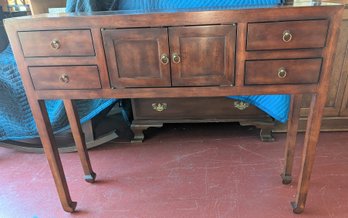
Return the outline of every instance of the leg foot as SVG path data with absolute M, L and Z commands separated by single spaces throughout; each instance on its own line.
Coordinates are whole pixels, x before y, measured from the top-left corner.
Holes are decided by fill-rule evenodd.
M 297 214 L 301 214 L 304 210 L 305 209 L 300 207 L 295 203 L 297 202 L 291 202 L 291 205 L 293 209 L 293 213 Z
M 143 124 L 133 121 L 133 123 L 131 125 L 131 129 L 134 134 L 134 138 L 131 141 L 131 143 L 142 143 L 144 139 L 144 135 L 143 131 L 149 128 L 150 127 L 156 127 L 158 128 L 163 127 L 163 123 L 151 124 Z
M 260 140 L 263 142 L 274 142 L 275 140 L 275 139 L 272 134 L 272 128 L 261 128 L 260 133 Z
M 282 183 L 286 185 L 291 183 L 292 181 L 292 176 L 290 175 L 281 174 L 282 179 Z
M 85 175 L 84 178 L 86 182 L 90 183 L 94 183 L 96 178 L 96 173 L 92 172 L 88 175 Z
M 72 202 L 68 205 L 63 205 L 63 210 L 70 213 L 76 212 L 75 211 L 77 205 L 77 202 Z

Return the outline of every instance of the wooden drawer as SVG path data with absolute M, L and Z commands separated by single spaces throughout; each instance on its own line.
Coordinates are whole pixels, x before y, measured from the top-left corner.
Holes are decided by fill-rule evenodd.
M 266 50 L 287 49 L 310 48 L 323 48 L 325 45 L 327 33 L 329 22 L 328 20 L 313 20 L 309 21 L 294 21 L 278 22 L 256 23 L 248 23 L 247 44 L 247 50 Z
M 181 98 L 137 99 L 133 99 L 132 103 L 134 118 L 138 120 L 144 119 L 157 120 L 167 120 L 190 119 L 229 119 L 236 118 L 240 119 L 249 117 L 255 115 L 267 117 L 264 113 L 252 105 L 249 106 L 241 105 L 240 101 L 236 101 L 225 97 L 212 97 L 210 98 Z M 239 109 L 235 106 L 238 106 L 242 109 Z
M 311 84 L 318 83 L 320 75 L 322 59 L 320 58 L 316 58 L 314 59 L 304 59 L 282 60 L 270 60 L 250 61 L 246 61 L 245 80 L 245 85 L 255 85 L 278 84 Z
M 75 56 L 94 56 L 95 54 L 90 30 L 57 30 L 55 31 L 40 31 L 22 32 L 18 32 L 18 34 L 21 44 L 24 56 L 25 57 L 44 57 Z
M 60 67 L 29 67 L 29 71 L 35 90 L 57 90 L 90 89 L 100 89 L 101 85 L 97 66 L 68 66 Z

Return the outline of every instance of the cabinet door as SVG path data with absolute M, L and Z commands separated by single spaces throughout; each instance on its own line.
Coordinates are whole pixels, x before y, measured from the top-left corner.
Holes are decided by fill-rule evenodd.
M 111 86 L 116 88 L 131 87 L 163 87 L 171 85 L 170 76 L 170 65 L 168 56 L 169 54 L 167 28 L 144 28 L 142 29 L 107 29 L 102 31 L 103 38 Z
M 236 30 L 235 26 L 229 25 L 218 25 L 214 26 L 177 27 L 169 28 L 169 36 L 171 56 L 172 82 L 173 86 L 206 86 L 229 85 L 233 85 L 234 81 L 235 42 L 236 36 Z

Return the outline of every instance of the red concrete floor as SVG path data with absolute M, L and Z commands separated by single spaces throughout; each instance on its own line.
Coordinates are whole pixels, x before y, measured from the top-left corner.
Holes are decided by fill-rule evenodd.
M 256 130 L 249 127 L 241 127 L 231 124 L 182 124 L 178 125 L 168 125 L 161 129 L 153 129 L 147 133 L 151 137 L 142 144 L 117 143 L 113 142 L 89 151 L 98 181 L 94 184 L 87 184 L 82 178 L 82 170 L 76 153 L 63 154 L 62 158 L 68 182 L 73 200 L 78 201 L 77 212 L 73 214 L 65 213 L 61 208 L 45 156 L 41 154 L 22 153 L 0 147 L 0 218 L 29 217 L 45 218 L 50 217 L 160 217 L 199 217 L 260 218 L 305 217 L 348 217 L 348 133 L 322 133 L 320 141 L 305 213 L 298 215 L 293 214 L 289 202 L 294 200 L 299 169 L 301 146 L 298 146 L 294 174 L 294 181 L 292 185 L 282 185 L 279 175 L 282 169 L 285 134 L 276 134 L 277 141 L 272 143 L 263 143 L 258 140 Z M 300 134 L 299 141 L 303 140 L 304 135 Z

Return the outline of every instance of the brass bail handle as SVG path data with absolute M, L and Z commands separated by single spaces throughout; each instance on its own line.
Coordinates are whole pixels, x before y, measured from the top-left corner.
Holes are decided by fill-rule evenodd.
M 278 69 L 278 77 L 281 78 L 285 78 L 287 76 L 287 72 L 285 68 L 283 67 L 282 67 Z
M 234 107 L 242 111 L 243 110 L 247 109 L 250 105 L 251 104 L 241 101 L 235 101 L 234 103 Z
M 285 42 L 290 42 L 291 41 L 293 37 L 291 32 L 289 31 L 291 30 L 285 30 L 283 33 L 282 41 L 283 40 Z
M 167 54 L 162 54 L 160 59 L 162 64 L 166 65 L 167 64 L 169 63 L 169 59 Z
M 58 39 L 53 39 L 50 44 L 52 46 L 50 47 L 54 49 L 57 50 L 61 47 L 60 42 Z
M 160 112 L 161 112 L 167 109 L 167 103 L 153 103 L 152 106 L 155 111 Z
M 181 58 L 179 54 L 175 53 L 174 53 L 172 57 L 172 59 L 173 63 L 178 64 L 181 62 Z
M 59 78 L 60 81 L 64 83 L 69 83 L 69 76 L 68 75 L 64 73 L 65 74 L 62 74 Z

